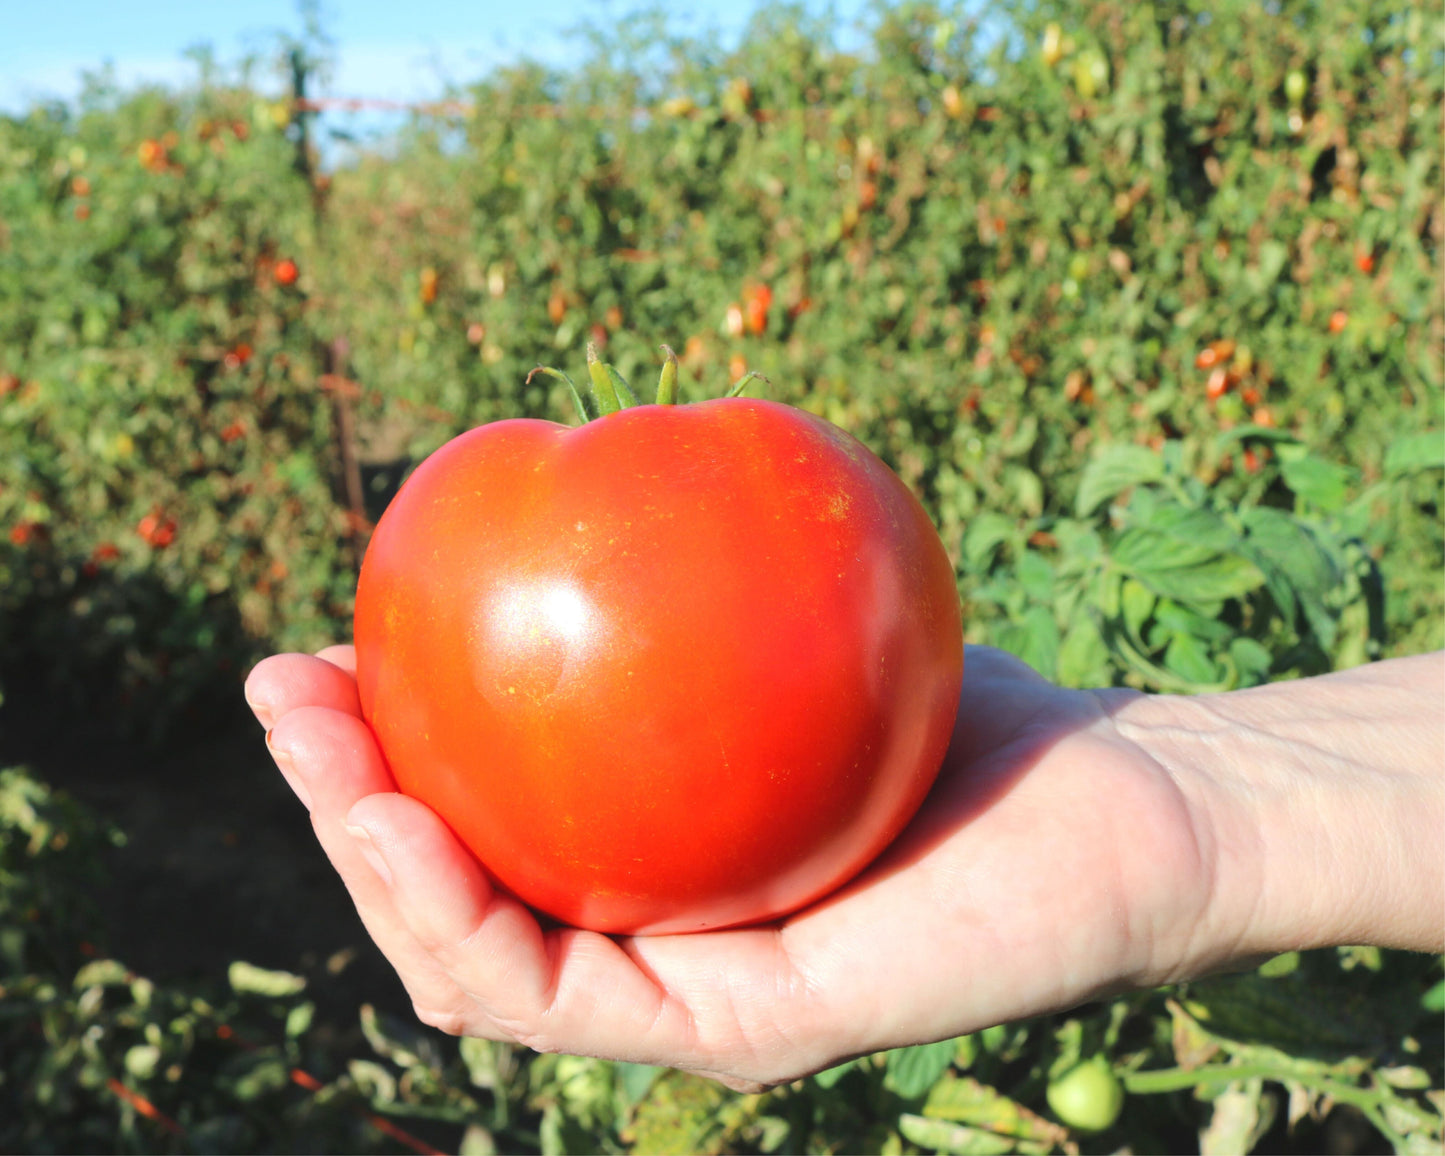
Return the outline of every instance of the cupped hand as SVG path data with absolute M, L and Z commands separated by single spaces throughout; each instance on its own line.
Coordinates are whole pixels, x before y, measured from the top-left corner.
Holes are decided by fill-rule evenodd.
M 958 723 L 937 784 L 914 821 L 884 856 L 841 892 L 774 925 L 676 936 L 620 937 L 542 926 L 527 908 L 499 889 L 433 811 L 396 791 L 381 752 L 359 712 L 351 647 L 333 647 L 316 656 L 278 655 L 260 663 L 247 681 L 247 697 L 264 725 L 272 755 L 309 811 L 318 839 L 345 883 L 370 934 L 398 972 L 421 1020 L 446 1032 L 513 1041 L 539 1049 L 691 1069 L 743 1089 L 791 1080 L 858 1054 L 961 1035 L 993 1024 L 1071 1006 L 1111 991 L 1166 982 L 1222 962 L 1211 910 L 1215 847 L 1197 792 L 1116 727 L 1113 716 L 1138 696 L 1129 691 L 1063 691 L 1002 651 L 968 647 Z

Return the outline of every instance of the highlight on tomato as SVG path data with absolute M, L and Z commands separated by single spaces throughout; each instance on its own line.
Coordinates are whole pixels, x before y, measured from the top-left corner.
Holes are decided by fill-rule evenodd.
M 742 396 L 754 373 L 721 398 L 676 405 L 677 359 L 667 348 L 656 404 L 639 404 L 629 384 L 589 348 L 590 394 L 571 393 L 587 420 L 577 427 L 520 418 L 480 426 L 449 442 L 417 467 L 379 521 L 366 553 L 356 598 L 355 635 L 360 703 L 401 789 L 433 807 L 502 886 L 538 911 L 570 925 L 617 934 L 694 931 L 772 920 L 832 893 L 873 861 L 907 824 L 935 780 L 955 721 L 962 673 L 962 630 L 954 573 L 936 532 L 914 494 L 865 446 L 820 418 L 783 404 Z

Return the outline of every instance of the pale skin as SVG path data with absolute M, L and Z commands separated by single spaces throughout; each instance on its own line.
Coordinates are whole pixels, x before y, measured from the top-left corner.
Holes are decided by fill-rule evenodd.
M 422 1021 L 449 1033 L 513 1041 L 534 1048 L 696 1070 L 741 1090 L 786 1082 L 859 1054 L 954 1036 L 1125 990 L 1149 987 L 1236 967 L 1284 950 L 1357 942 L 1439 953 L 1445 938 L 1445 651 L 1379 663 L 1328 676 L 1197 698 L 1058 689 L 1001 651 L 968 647 L 959 721 L 937 785 L 912 824 L 882 858 L 838 895 L 768 927 L 675 936 L 622 938 L 541 926 L 526 908 L 502 892 L 432 810 L 396 791 L 379 748 L 360 715 L 351 647 L 332 647 L 318 655 L 278 655 L 256 666 L 246 690 L 280 768 L 309 811 L 318 839 L 347 886 L 368 931 L 399 974 Z

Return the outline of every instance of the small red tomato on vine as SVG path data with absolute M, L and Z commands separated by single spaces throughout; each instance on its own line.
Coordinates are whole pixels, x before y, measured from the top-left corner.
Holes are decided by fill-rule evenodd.
M 137 156 L 142 166 L 151 171 L 158 171 L 166 166 L 166 151 L 160 142 L 153 139 L 145 139 L 137 148 Z
M 766 330 L 773 297 L 772 289 L 766 285 L 757 285 L 749 288 L 745 295 L 745 327 L 748 332 L 758 336 Z
M 1330 334 L 1335 335 L 1342 333 L 1347 326 L 1349 318 L 1347 312 L 1342 309 L 1334 311 L 1331 315 L 1328 324 L 1328 329 Z
M 1216 367 L 1210 374 L 1206 384 L 1206 397 L 1212 401 L 1216 401 L 1228 391 L 1230 382 L 1227 370 L 1222 367 Z
M 295 261 L 289 258 L 283 258 L 274 265 L 273 272 L 273 278 L 277 284 L 283 287 L 289 287 L 297 281 L 299 274 L 299 270 Z
M 145 543 L 154 549 L 160 549 L 168 546 L 174 541 L 178 523 L 156 511 L 146 515 L 137 523 L 136 531 Z

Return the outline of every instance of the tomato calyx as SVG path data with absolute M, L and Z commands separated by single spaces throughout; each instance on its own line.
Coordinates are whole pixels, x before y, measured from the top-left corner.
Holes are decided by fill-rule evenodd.
M 539 373 L 563 382 L 568 386 L 583 423 L 642 404 L 628 382 L 614 366 L 601 361 L 595 343 L 589 342 L 587 346 L 589 388 L 585 396 L 566 373 L 553 367 L 538 365 L 527 375 L 527 384 Z M 677 403 L 678 358 L 670 346 L 659 346 L 665 356 L 655 397 L 655 404 L 670 405 Z M 763 374 L 755 371 L 745 374 L 736 381 L 724 396 L 728 398 L 740 397 L 753 378 L 772 384 Z

